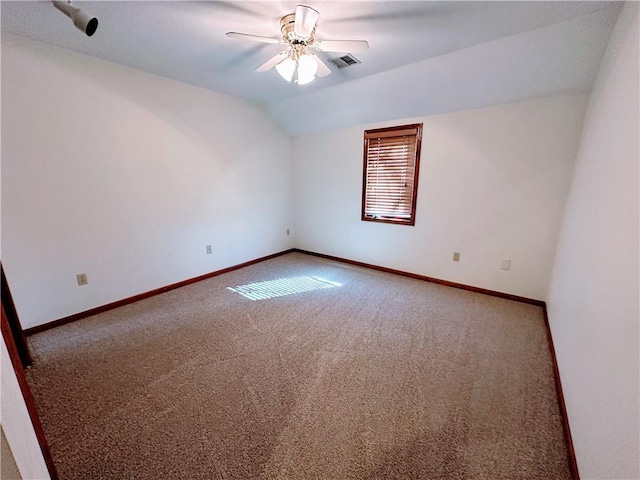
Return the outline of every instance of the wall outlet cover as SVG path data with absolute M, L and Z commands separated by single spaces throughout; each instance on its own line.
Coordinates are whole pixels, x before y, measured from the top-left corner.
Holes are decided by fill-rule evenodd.
M 459 262 L 460 260 L 460 252 L 455 252 L 454 251 L 452 260 L 455 262 Z
M 76 275 L 77 280 L 77 284 L 80 286 L 85 285 L 89 284 L 88 283 L 87 275 L 85 273 L 81 273 Z

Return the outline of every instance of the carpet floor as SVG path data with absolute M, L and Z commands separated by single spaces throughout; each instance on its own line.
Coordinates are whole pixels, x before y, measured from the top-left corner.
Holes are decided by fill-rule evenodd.
M 570 475 L 542 308 L 295 253 L 291 253 L 28 337 L 36 365 L 27 372 L 55 465 L 62 479 L 89 479 L 570 479 Z

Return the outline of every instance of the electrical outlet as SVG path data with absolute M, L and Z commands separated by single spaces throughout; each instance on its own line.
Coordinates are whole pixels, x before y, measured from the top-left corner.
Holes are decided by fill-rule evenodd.
M 80 286 L 85 285 L 89 284 L 88 283 L 87 275 L 85 273 L 81 273 L 76 275 L 77 280 L 77 284 Z
M 290 234 L 290 230 L 288 227 L 286 230 L 286 235 L 289 236 Z
M 207 245 L 206 248 L 206 254 L 212 254 L 212 247 L 211 245 Z
M 509 259 L 503 259 L 502 261 L 502 265 L 501 269 L 504 270 L 510 270 L 511 264 L 511 260 Z
M 455 262 L 459 262 L 460 260 L 460 252 L 453 252 L 453 256 L 452 260 Z

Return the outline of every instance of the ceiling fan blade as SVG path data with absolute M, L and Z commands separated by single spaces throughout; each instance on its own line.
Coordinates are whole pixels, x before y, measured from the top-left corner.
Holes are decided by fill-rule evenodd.
M 368 42 L 363 40 L 326 40 L 322 41 L 317 41 L 312 45 L 320 51 L 335 52 L 348 52 L 357 53 L 366 51 L 369 47 Z
M 331 71 L 325 63 L 316 55 L 312 52 L 309 52 L 309 56 L 310 54 L 318 64 L 318 68 L 316 74 L 319 77 L 323 77 L 327 76 L 332 73 Z
M 279 44 L 283 42 L 279 39 L 277 39 L 266 37 L 254 35 L 235 32 L 229 32 L 225 35 L 230 38 L 234 38 L 244 40 L 254 41 L 259 42 L 273 44 Z
M 288 57 L 288 52 L 284 51 L 279 53 L 265 62 L 263 64 L 256 68 L 256 71 L 263 72 L 267 71 L 275 66 Z
M 309 6 L 299 5 L 296 8 L 295 15 L 294 32 L 297 36 L 305 39 L 311 36 L 319 16 L 319 12 Z

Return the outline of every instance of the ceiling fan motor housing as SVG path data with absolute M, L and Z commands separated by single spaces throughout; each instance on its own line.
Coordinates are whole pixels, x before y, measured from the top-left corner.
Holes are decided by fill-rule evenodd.
M 347 52 L 351 50 L 362 51 L 368 47 L 368 43 L 363 40 L 316 41 L 315 36 L 319 12 L 311 7 L 303 5 L 297 5 L 295 13 L 286 14 L 280 20 L 282 40 L 273 38 L 228 31 L 226 36 L 272 44 L 285 44 L 288 48 L 274 56 L 255 69 L 259 72 L 265 72 L 274 67 L 285 80 L 303 85 L 310 82 L 316 77 L 323 77 L 328 75 L 332 72 L 326 65 L 311 49 L 326 52 Z
M 315 30 L 315 26 L 309 36 L 304 38 L 297 35 L 294 30 L 295 24 L 295 13 L 291 13 L 282 17 L 281 22 L 281 31 L 283 40 L 288 43 L 292 45 L 299 45 L 299 44 L 307 46 L 312 44 L 314 40 Z

